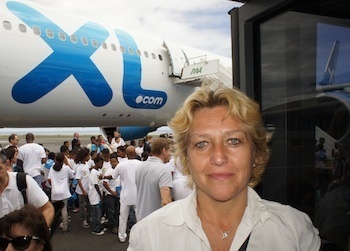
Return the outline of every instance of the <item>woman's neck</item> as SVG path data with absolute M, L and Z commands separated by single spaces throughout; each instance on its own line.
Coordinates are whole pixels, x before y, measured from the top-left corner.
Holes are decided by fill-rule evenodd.
M 197 194 L 197 213 L 200 218 L 205 221 L 209 221 L 209 223 L 213 224 L 219 228 L 222 227 L 222 229 L 228 229 L 232 227 L 235 223 L 240 222 L 243 216 L 247 203 L 247 190 L 244 190 L 239 196 L 225 202 L 219 201 L 200 193 Z

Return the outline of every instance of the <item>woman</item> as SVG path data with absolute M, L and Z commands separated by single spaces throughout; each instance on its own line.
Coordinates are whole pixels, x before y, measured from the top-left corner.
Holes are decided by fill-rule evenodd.
M 69 185 L 69 180 L 74 178 L 73 170 L 66 164 L 63 162 L 67 162 L 64 153 L 58 153 L 55 159 L 55 163 L 51 169 L 50 169 L 48 177 L 48 181 L 51 186 L 51 199 L 53 202 L 57 201 L 61 201 L 65 204 L 61 210 L 62 220 L 62 228 L 63 232 L 69 232 L 68 225 L 68 213 L 67 208 L 68 200 L 71 196 Z
M 185 199 L 174 202 L 152 214 L 134 226 L 131 232 L 129 250 L 250 250 L 283 251 L 306 250 L 311 251 L 320 249 L 320 239 L 308 216 L 300 211 L 278 203 L 262 200 L 252 188 L 257 185 L 266 166 L 269 156 L 269 152 L 266 141 L 266 133 L 259 110 L 259 106 L 245 95 L 236 89 L 226 88 L 221 84 L 213 82 L 205 82 L 201 89 L 192 94 L 185 102 L 170 122 L 170 126 L 174 132 L 176 147 L 176 157 L 180 158 L 184 174 L 188 176 L 190 184 L 195 188 L 194 192 Z
M 52 247 L 50 241 L 50 233 L 44 218 L 39 210 L 34 207 L 30 205 L 25 205 L 22 209 L 14 211 L 6 215 L 0 219 L 0 250 L 43 251 L 51 251 Z
M 17 146 L 10 146 L 4 151 L 6 152 L 6 156 L 8 160 L 6 164 L 8 171 L 19 172 L 23 172 L 23 167 L 19 166 L 17 163 L 18 150 Z

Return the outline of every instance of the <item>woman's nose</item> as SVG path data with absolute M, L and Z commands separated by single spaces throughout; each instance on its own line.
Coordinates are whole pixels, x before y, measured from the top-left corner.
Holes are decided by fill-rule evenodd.
M 225 146 L 222 144 L 217 143 L 219 144 L 214 144 L 211 150 L 211 156 L 210 161 L 211 159 L 211 164 L 218 166 L 220 166 L 227 163 L 228 159 L 228 158 Z

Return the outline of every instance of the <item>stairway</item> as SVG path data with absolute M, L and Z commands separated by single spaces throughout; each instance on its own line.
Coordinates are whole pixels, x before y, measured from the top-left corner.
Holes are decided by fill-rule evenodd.
M 218 79 L 222 81 L 226 85 L 232 87 L 232 70 L 220 64 L 220 60 L 218 59 L 207 61 L 204 55 L 198 63 L 198 60 L 191 63 L 191 59 L 188 59 L 189 63 L 182 68 L 181 74 L 180 78 L 175 80 L 172 84 L 185 84 L 195 86 L 199 86 L 206 79 Z

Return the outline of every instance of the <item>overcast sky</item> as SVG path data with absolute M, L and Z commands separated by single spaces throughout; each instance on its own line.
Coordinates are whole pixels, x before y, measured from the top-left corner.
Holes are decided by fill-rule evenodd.
M 38 0 L 30 0 L 55 9 L 89 17 L 91 20 L 113 25 L 117 27 L 126 28 L 137 32 L 144 33 L 167 40 L 180 43 L 212 52 L 225 56 L 231 57 L 230 18 L 228 13 L 232 8 L 241 6 L 241 3 L 225 0 L 178 0 L 174 1 L 154 0 L 124 1 L 116 0 L 60 0 L 56 1 Z

